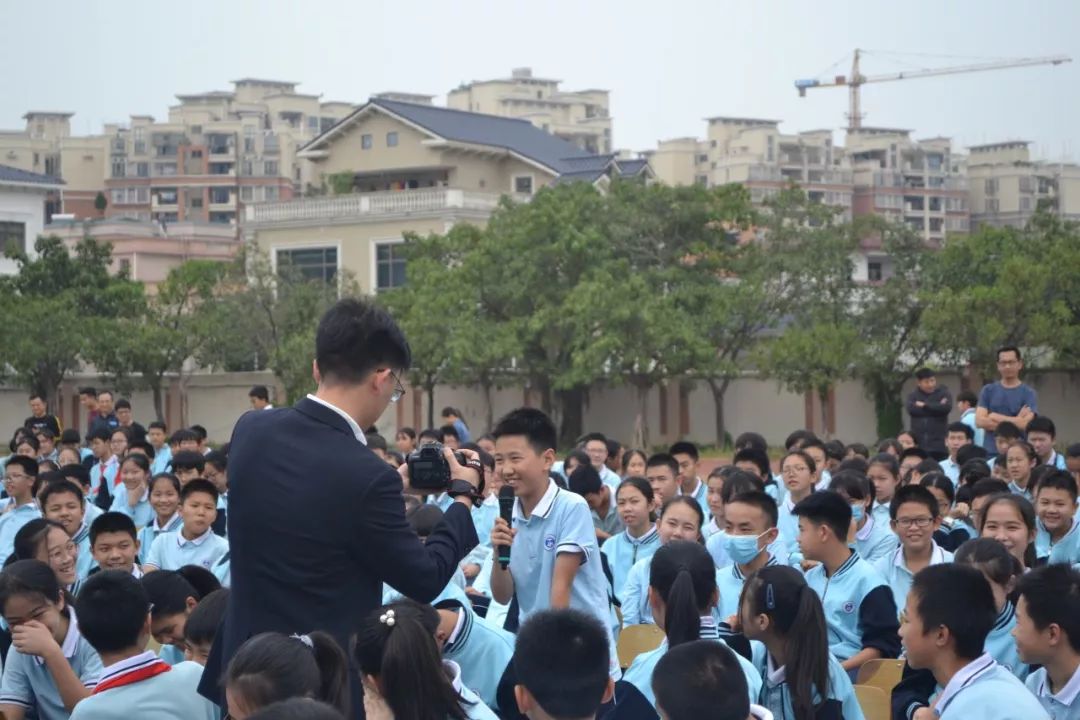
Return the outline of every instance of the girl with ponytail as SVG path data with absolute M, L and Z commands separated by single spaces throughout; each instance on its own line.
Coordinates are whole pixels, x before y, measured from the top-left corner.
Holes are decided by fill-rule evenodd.
M 790 566 L 773 565 L 762 568 L 746 580 L 740 601 L 739 621 L 743 632 L 749 639 L 762 641 L 767 651 L 764 666 L 759 669 L 765 681 L 755 701 L 770 710 L 776 720 L 863 720 L 863 714 L 856 699 L 849 675 L 829 651 L 828 631 L 821 602 L 817 595 L 807 584 L 802 574 Z
M 720 598 L 711 554 L 698 542 L 674 540 L 657 550 L 652 559 L 649 578 L 648 599 L 657 626 L 664 631 L 666 639 L 657 649 L 638 656 L 626 671 L 616 690 L 617 704 L 647 702 L 651 708 L 655 704 L 652 687 L 654 669 L 668 649 L 699 639 L 708 639 L 722 642 L 712 613 Z M 762 684 L 761 675 L 750 662 L 729 648 L 743 669 L 749 688 L 749 701 L 755 703 Z
M 442 660 L 435 637 L 439 624 L 439 615 L 431 606 L 404 599 L 377 609 L 363 620 L 356 636 L 354 655 L 365 689 L 365 704 L 377 701 L 376 696 L 384 701 L 395 720 L 497 720 L 497 716 L 470 690 L 461 683 L 460 669 L 455 662 Z
M 349 716 L 349 688 L 346 656 L 331 635 L 318 631 L 305 635 L 288 635 L 272 632 L 255 635 L 242 645 L 229 663 L 225 678 L 225 691 L 229 715 L 234 720 L 244 720 L 266 706 L 292 698 L 310 698 L 332 705 L 345 716 Z

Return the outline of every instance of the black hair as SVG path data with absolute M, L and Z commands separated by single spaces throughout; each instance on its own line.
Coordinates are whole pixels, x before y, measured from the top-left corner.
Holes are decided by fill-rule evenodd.
M 662 518 L 672 506 L 679 504 L 683 504 L 690 508 L 698 517 L 698 522 L 699 532 L 705 523 L 705 515 L 700 505 L 695 498 L 685 495 L 680 495 L 667 499 L 663 504 L 657 516 Z
M 224 617 L 228 602 L 229 588 L 220 588 L 203 597 L 187 617 L 184 632 L 186 641 L 190 644 L 212 644 L 216 636 L 217 631 Z
M 985 461 L 975 458 L 961 464 L 959 471 L 959 477 L 960 485 L 973 485 L 982 480 L 991 479 L 991 472 Z
M 899 459 L 901 462 L 911 457 L 917 457 L 921 460 L 929 459 L 930 455 L 926 450 L 917 446 L 905 449 L 901 452 Z
M 340 711 L 329 704 L 306 697 L 294 697 L 285 700 L 273 703 L 248 716 L 248 720 L 344 720 L 345 716 Z
M 427 428 L 420 432 L 418 439 L 420 444 L 423 444 L 424 439 L 427 438 L 440 443 L 442 442 L 442 436 L 440 431 L 433 428 Z
M 208 436 L 208 431 L 203 425 L 199 424 L 192 424 L 189 429 L 196 435 L 197 440 L 201 443 L 207 440 Z
M 1066 450 L 1065 454 L 1067 458 L 1080 458 L 1080 443 L 1075 443 L 1068 446 Z
M 960 565 L 964 564 L 976 566 L 987 577 L 996 584 L 1005 587 L 1016 577 L 1024 574 L 1024 569 L 1021 564 L 1000 541 L 990 538 L 981 537 L 971 539 L 963 543 L 957 550 L 954 556 L 954 564 Z
M 725 479 L 720 492 L 722 502 L 726 504 L 735 496 L 749 493 L 760 492 L 764 491 L 764 485 L 761 479 L 749 472 L 730 466 L 723 469 L 731 472 L 716 473 Z
M 445 439 L 446 435 L 460 441 L 460 435 L 455 427 L 451 424 L 440 426 L 439 432 L 441 439 Z
M 87 433 L 87 441 L 91 442 L 95 440 L 100 440 L 108 442 L 111 437 L 111 431 L 107 428 L 96 426 Z
M 89 395 L 95 398 L 97 397 L 97 391 L 95 387 L 91 386 L 84 386 L 79 388 L 78 393 L 80 396 L 85 395 Z
M 225 673 L 225 685 L 244 701 L 245 709 L 255 710 L 292 697 L 311 697 L 332 705 L 344 714 L 348 714 L 350 702 L 348 673 L 346 656 L 334 638 L 325 632 L 316 631 L 304 636 L 290 636 L 275 632 L 260 633 L 243 643 L 232 658 Z
M 523 436 L 536 454 L 541 454 L 549 450 L 554 450 L 557 446 L 557 432 L 554 424 L 548 416 L 539 409 L 526 407 L 514 410 L 503 416 L 498 422 L 492 432 L 493 436 L 498 439 L 505 436 Z
M 166 433 L 167 430 L 167 426 L 165 422 L 156 420 L 148 423 L 148 429 L 159 429 Z
M 97 394 L 99 398 L 102 395 L 107 395 L 111 398 L 115 395 L 111 390 L 107 389 L 100 389 Z
M 92 521 L 89 532 L 90 545 L 92 549 L 99 536 L 105 533 L 125 533 L 130 535 L 133 540 L 137 540 L 137 531 L 133 519 L 129 516 L 120 512 L 109 511 L 103 513 Z
M 788 450 L 795 449 L 801 449 L 807 441 L 818 439 L 812 431 L 804 429 L 800 429 L 794 431 L 787 436 L 784 443 L 784 448 Z
M 395 435 L 404 435 L 412 440 L 416 440 L 417 435 L 415 430 L 411 427 L 402 427 L 396 431 Z
M 587 454 L 582 449 L 575 448 L 567 453 L 563 461 L 564 471 L 569 464 L 570 460 L 574 460 L 579 466 L 584 465 L 590 465 L 591 462 Z
M 151 477 L 148 483 L 148 490 L 152 493 L 155 485 L 160 481 L 164 480 L 170 483 L 177 494 L 179 495 L 181 491 L 181 486 L 179 480 L 174 474 L 165 472 L 155 474 Z
M 866 460 L 868 460 L 870 456 L 870 452 L 867 446 L 861 443 L 851 443 L 845 447 L 845 455 L 849 452 Z
M 254 398 L 269 402 L 270 397 L 268 388 L 264 385 L 254 385 L 248 393 L 249 398 Z
M 691 457 L 696 463 L 699 459 L 699 451 L 697 447 L 694 443 L 687 441 L 680 441 L 671 445 L 667 453 L 672 456 L 679 454 L 685 454 Z
M 171 461 L 171 466 L 174 471 L 181 469 L 194 469 L 201 473 L 205 468 L 205 456 L 197 451 L 191 450 L 181 450 L 174 454 Z
M 832 491 L 812 492 L 795 506 L 792 512 L 796 517 L 805 517 L 808 521 L 828 527 L 840 542 L 846 541 L 852 517 L 852 507 L 837 493 Z
M 187 599 L 191 598 L 198 602 L 205 595 L 188 579 L 195 576 L 188 570 L 184 572 L 178 571 L 159 570 L 144 575 L 140 580 L 153 606 L 152 614 L 155 619 L 187 612 Z M 203 589 L 213 591 L 207 582 Z M 184 566 L 183 570 L 194 566 Z
M 13 549 L 4 566 L 17 561 L 35 559 L 47 537 L 49 531 L 54 528 L 62 530 L 67 536 L 67 532 L 61 524 L 55 521 L 39 517 L 28 521 L 16 532 L 13 542 Z M 0 612 L 2 612 L 2 604 L 0 604 Z
M 211 465 L 219 471 L 223 472 L 227 470 L 228 462 L 226 454 L 220 450 L 212 450 L 204 456 L 206 465 Z M 370 446 L 371 438 L 376 437 L 382 439 L 381 436 L 373 435 L 367 437 Z M 385 440 L 383 442 L 385 446 Z
M 815 474 L 817 471 L 817 466 L 815 460 L 807 453 L 803 449 L 789 450 L 780 460 L 780 466 L 782 470 L 784 461 L 792 456 L 797 456 L 805 462 L 811 475 Z
M 55 435 L 52 429 L 47 427 L 40 427 L 35 430 L 34 435 L 36 437 L 39 439 L 39 448 L 40 446 L 40 438 L 44 437 L 45 438 L 51 440 L 55 440 Z
M 52 496 L 67 493 L 74 495 L 82 508 L 84 500 L 84 494 L 81 487 L 77 484 L 61 476 L 60 478 L 47 483 L 44 488 L 38 495 L 38 502 L 40 507 L 44 510 Z
M 1078 489 L 1076 481 L 1072 474 L 1066 471 L 1053 469 L 1041 478 L 1038 484 L 1037 492 L 1047 488 L 1059 489 L 1068 493 L 1075 501 L 1078 495 Z M 1080 635 L 1077 640 L 1080 641 Z
M 932 378 L 936 376 L 936 373 L 931 369 L 927 367 L 922 367 L 915 372 L 915 378 L 920 381 L 926 379 Z
M 19 455 L 12 455 L 7 461 L 6 468 L 21 467 L 31 479 L 36 478 L 39 473 L 38 459 Z
M 936 461 L 932 459 L 924 459 L 912 469 L 921 476 L 931 472 L 941 472 L 941 465 Z
M 588 442 L 597 441 L 607 444 L 607 438 L 603 433 L 597 432 L 592 432 L 584 434 L 578 441 L 577 446 L 584 447 Z
M 887 451 L 892 450 L 897 457 L 903 450 L 903 448 L 895 438 L 888 438 L 880 441 L 878 444 L 876 449 L 878 454 L 891 454 Z
M 373 370 L 384 367 L 399 372 L 408 370 L 411 364 L 411 350 L 400 328 L 386 310 L 370 300 L 355 297 L 340 299 L 324 313 L 318 324 L 315 341 L 316 364 L 325 383 L 357 383 Z
M 460 418 L 462 413 L 457 409 L 451 406 L 447 406 L 442 409 L 440 413 L 440 417 L 450 417 L 452 416 Z
M 57 604 L 62 598 L 67 606 L 72 600 L 62 589 L 55 573 L 46 563 L 30 558 L 6 562 L 0 576 L 0 613 L 4 610 L 6 604 L 12 597 L 24 595 L 39 596 L 50 603 Z M 63 615 L 67 616 L 67 610 L 65 606 Z
M 972 501 L 983 496 L 1009 493 L 1008 484 L 1001 480 L 994 478 L 988 478 L 977 481 L 972 487 Z
M 808 450 L 810 448 L 820 449 L 827 458 L 827 451 L 825 443 L 821 440 L 817 438 L 805 440 L 800 449 L 804 451 Z
M 442 520 L 444 514 L 439 505 L 424 503 L 406 512 L 406 518 L 410 527 L 417 536 L 424 539 L 431 535 L 434 530 Z
M 709 612 L 717 594 L 716 569 L 710 553 L 700 543 L 676 540 L 657 549 L 651 560 L 649 583 L 665 603 L 664 629 L 669 648 L 700 638 L 700 618 Z
M 821 602 L 817 594 L 808 586 L 802 573 L 789 566 L 773 565 L 762 568 L 747 579 L 742 590 L 739 606 L 748 608 L 750 616 L 767 615 L 777 637 L 785 638 L 787 655 L 786 666 L 799 669 L 788 678 L 793 710 L 797 720 L 814 720 L 816 708 L 814 701 L 815 691 L 823 698 L 830 695 L 828 630 Z
M 380 694 L 386 702 L 395 718 L 424 720 L 438 718 L 466 719 L 464 700 L 454 688 L 444 672 L 439 648 L 434 638 L 439 622 L 438 612 L 430 606 L 405 599 L 373 610 L 360 622 L 353 651 L 360 673 L 378 678 Z
M 778 507 L 776 501 L 769 495 L 761 491 L 750 491 L 736 494 L 732 497 L 724 501 L 725 506 L 731 503 L 740 503 L 749 505 L 758 508 L 766 518 L 769 528 L 777 527 L 778 519 Z
M 957 421 L 950 423 L 947 427 L 947 433 L 963 433 L 969 443 L 974 439 L 974 432 L 972 428 L 965 423 Z
M 570 475 L 567 480 L 568 489 L 576 494 L 583 495 L 598 493 L 602 490 L 603 484 L 598 471 L 589 463 L 585 463 L 578 466 Z
M 956 402 L 965 402 L 973 407 L 977 405 L 978 401 L 978 398 L 974 392 L 970 390 L 963 390 L 956 395 Z
M 998 348 L 995 354 L 996 359 L 1000 360 L 1000 356 L 1002 353 L 1011 352 L 1015 353 L 1017 361 L 1022 361 L 1021 352 L 1018 347 L 1011 345 L 1006 345 Z
M 80 632 L 98 653 L 115 652 L 138 646 L 141 634 L 150 611 L 150 601 L 142 584 L 128 572 L 121 570 L 105 570 L 90 576 L 82 585 L 75 604 Z
M 623 446 L 620 442 L 609 437 L 606 442 L 608 451 L 608 457 L 609 459 L 617 457 L 620 450 Z
M 846 496 L 851 501 L 860 501 L 864 503 L 874 497 L 874 489 L 866 476 L 850 470 L 842 470 L 832 475 L 828 489 Z
M 648 457 L 645 452 L 639 449 L 629 449 L 623 455 L 621 465 L 624 474 L 628 472 L 628 468 L 630 463 L 634 457 L 640 457 L 643 463 L 647 463 Z
M 149 476 L 150 472 L 150 462 L 148 458 L 138 453 L 126 455 L 123 459 L 120 464 L 121 469 L 127 463 L 132 462 L 141 470 Z
M 153 460 L 156 456 L 156 452 L 151 444 L 146 439 L 132 440 L 128 446 L 125 457 L 136 454 L 135 450 L 141 450 L 149 460 Z
M 1027 613 L 1038 630 L 1043 631 L 1052 623 L 1058 625 L 1064 633 L 1073 652 L 1080 652 L 1080 573 L 1068 564 L 1057 563 L 1038 568 L 1021 576 L 1017 586 L 1017 594 L 1025 598 Z
M 869 463 L 866 457 L 859 455 L 855 456 L 841 461 L 837 468 L 837 472 L 849 471 L 858 473 L 865 476 L 869 468 Z
M 183 442 L 198 442 L 200 439 L 198 434 L 189 428 L 181 428 L 173 433 L 169 440 L 169 444 L 179 444 Z
M 841 461 L 844 459 L 846 452 L 846 448 L 843 443 L 838 440 L 833 440 L 825 443 L 824 448 L 827 459 Z
M 192 494 L 200 492 L 205 493 L 211 496 L 215 503 L 218 501 L 219 493 L 216 486 L 208 480 L 201 478 L 194 478 L 181 488 L 180 495 L 180 501 L 182 505 Z
M 652 676 L 652 686 L 657 706 L 668 720 L 746 720 L 750 714 L 749 690 L 745 675 L 734 652 L 724 643 L 711 640 L 695 640 L 665 652 L 658 662 Z
M 1029 568 L 1034 566 L 1036 562 L 1036 554 L 1034 537 L 1038 529 L 1036 513 L 1032 504 L 1026 497 L 1010 492 L 995 495 L 989 499 L 983 507 L 979 519 L 979 531 L 981 535 L 986 522 L 986 518 L 992 506 L 1001 503 L 1012 505 L 1020 516 L 1032 537 L 1024 552 L 1024 565 Z
M 978 657 L 983 653 L 984 643 L 995 623 L 998 613 L 990 586 L 980 570 L 957 561 L 956 563 L 931 565 L 918 572 L 913 579 L 911 591 L 918 599 L 915 609 L 908 607 L 919 615 L 925 635 L 941 627 L 947 628 L 955 645 L 954 652 L 960 658 L 970 660 Z
M 368 449 L 387 451 L 388 447 L 387 441 L 381 434 L 375 433 L 365 433 L 366 443 Z
M 70 428 L 63 430 L 60 436 L 60 444 L 73 444 L 77 445 L 81 443 L 81 437 L 79 431 L 73 428 Z
M 952 505 L 956 498 L 955 488 L 952 482 L 944 473 L 938 472 L 932 472 L 924 475 L 920 478 L 919 485 L 928 489 L 937 489 L 943 492 L 951 505 Z
M 678 462 L 670 454 L 664 453 L 656 453 L 649 457 L 646 462 L 646 468 L 665 466 L 669 468 L 672 472 L 673 477 L 679 476 L 679 469 Z
M 751 447 L 747 447 L 736 452 L 732 460 L 733 465 L 743 462 L 752 463 L 758 468 L 761 480 L 771 478 L 772 474 L 769 459 L 765 451 L 758 448 Z
M 913 448 L 914 447 L 918 447 L 918 443 L 917 439 L 914 435 L 910 430 L 901 430 L 897 436 L 897 441 L 902 436 L 906 435 L 911 438 L 914 444 Z
M 645 497 L 646 501 L 650 504 L 654 501 L 655 495 L 651 485 L 646 478 L 635 476 L 630 476 L 621 481 L 616 490 L 615 495 L 615 501 L 617 506 L 618 493 L 625 487 L 629 486 L 635 488 Z M 655 521 L 655 512 L 650 512 L 650 520 Z
M 1038 458 L 1037 454 L 1033 446 L 1028 442 L 1024 440 L 1016 440 L 1010 444 L 1006 452 L 1007 452 L 1015 447 L 1021 448 L 1029 461 L 1037 462 Z
M 117 434 L 121 434 L 124 438 L 126 443 L 130 443 L 132 438 L 131 431 L 127 428 L 122 426 L 118 426 L 113 428 L 109 432 L 109 437 L 110 439 Z
M 131 404 L 129 400 L 124 398 L 120 398 L 115 402 L 114 406 L 114 410 L 126 409 L 131 410 L 132 408 Z
M 749 431 L 741 433 L 735 440 L 734 447 L 738 450 L 753 447 L 767 452 L 768 446 L 764 436 L 757 432 Z
M 995 430 L 995 438 L 1000 438 L 1010 440 L 1018 440 L 1023 437 L 1023 433 L 1017 425 L 1009 421 L 1002 421 L 997 426 Z
M 890 518 L 895 522 L 900 506 L 906 503 L 914 503 L 923 504 L 930 513 L 932 518 L 936 520 L 940 515 L 940 510 L 936 499 L 928 489 L 920 485 L 908 485 L 898 488 L 891 501 L 889 508 Z
M 519 684 L 524 686 L 547 715 L 554 718 L 572 718 L 593 717 L 599 709 L 609 681 L 610 650 L 606 630 L 594 616 L 574 609 L 543 610 L 532 615 L 523 624 L 518 632 L 512 662 Z
M 878 465 L 883 467 L 897 480 L 899 480 L 900 474 L 899 462 L 897 458 L 889 453 L 881 452 L 871 458 L 868 464 L 868 468 Z
M 31 432 L 24 435 L 15 441 L 15 449 L 20 445 L 25 444 L 30 445 L 35 452 L 39 451 L 40 447 L 40 444 L 35 434 Z M 36 464 L 36 459 L 34 461 Z

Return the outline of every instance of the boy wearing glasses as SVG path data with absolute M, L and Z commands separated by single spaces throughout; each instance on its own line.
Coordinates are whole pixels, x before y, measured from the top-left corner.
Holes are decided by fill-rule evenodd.
M 1025 431 L 1029 422 L 1034 418 L 1037 412 L 1037 397 L 1034 389 L 1022 382 L 1019 377 L 1023 364 L 1019 348 L 1007 346 L 999 349 L 997 353 L 997 367 L 1001 380 L 985 385 L 980 393 L 976 410 L 976 425 L 985 431 L 984 446 L 990 456 L 998 455 L 998 449 L 994 439 L 998 424 L 1005 422 L 1010 422 L 1017 426 L 1021 431 Z
M 889 506 L 892 529 L 900 539 L 900 548 L 873 563 L 875 568 L 888 584 L 897 607 L 903 610 L 915 575 L 924 568 L 933 565 L 952 562 L 953 554 L 938 546 L 933 539 L 934 532 L 938 530 L 941 524 L 938 505 L 932 493 L 925 487 L 918 485 L 908 485 L 898 489 Z
M 9 498 L 8 505 L 0 516 L 0 566 L 13 551 L 13 546 L 16 533 L 30 520 L 41 517 L 40 511 L 34 500 L 33 489 L 38 473 L 38 464 L 36 458 L 15 455 L 9 459 L 5 469 L 4 486 Z

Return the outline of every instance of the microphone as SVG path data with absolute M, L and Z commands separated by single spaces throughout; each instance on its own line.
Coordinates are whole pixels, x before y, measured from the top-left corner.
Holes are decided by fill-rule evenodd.
M 504 485 L 500 490 L 498 498 L 500 511 L 500 517 L 512 526 L 513 509 L 515 500 L 515 493 L 513 488 L 509 485 Z M 510 560 L 511 548 L 509 545 L 498 545 L 496 549 L 499 564 L 503 570 L 507 569 Z

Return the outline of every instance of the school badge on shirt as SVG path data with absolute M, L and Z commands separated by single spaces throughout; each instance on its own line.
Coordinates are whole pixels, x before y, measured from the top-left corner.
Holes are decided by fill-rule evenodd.
M 843 612 L 849 614 L 855 611 L 855 603 L 850 601 L 843 604 L 842 608 Z
M 546 550 L 550 551 L 554 550 L 556 543 L 555 537 L 552 535 L 547 535 L 544 539 L 544 546 Z

